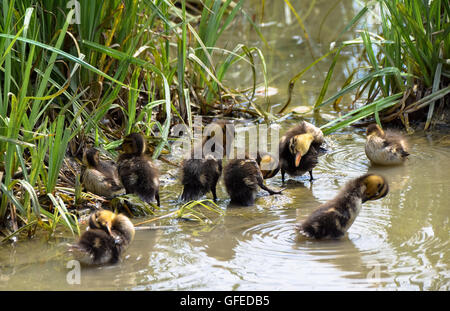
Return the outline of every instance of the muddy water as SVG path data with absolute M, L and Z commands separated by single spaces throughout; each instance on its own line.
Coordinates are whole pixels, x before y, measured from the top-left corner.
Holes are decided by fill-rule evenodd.
M 38 239 L 0 247 L 0 290 L 284 290 L 373 289 L 390 290 L 449 290 L 450 284 L 449 218 L 450 212 L 450 176 L 448 166 L 450 159 L 450 133 L 428 135 L 421 133 L 408 136 L 412 155 L 405 165 L 387 168 L 371 166 L 364 153 L 364 134 L 362 130 L 350 128 L 326 137 L 328 153 L 322 156 L 314 172 L 315 180 L 311 183 L 306 176 L 287 179 L 283 195 L 269 196 L 261 190 L 254 207 L 231 207 L 222 180 L 218 187 L 219 206 L 224 212 L 223 216 L 211 215 L 212 224 L 202 225 L 192 221 L 175 221 L 158 223 L 167 227 L 156 230 L 138 231 L 122 263 L 112 266 L 81 269 L 80 284 L 71 284 L 73 267 L 68 265 L 71 258 L 65 254 L 66 244 L 75 241 L 67 232 L 48 241 Z M 384 199 L 365 203 L 359 215 L 345 237 L 339 240 L 319 242 L 299 239 L 294 230 L 295 224 L 305 219 L 315 207 L 336 195 L 345 182 L 367 172 L 376 172 L 384 175 L 389 182 L 390 192 Z M 300 36 L 301 32 L 292 15 L 292 24 L 279 22 L 285 14 L 282 6 L 274 8 L 268 6 L 265 13 L 272 12 L 277 23 L 268 23 L 263 32 L 270 44 L 276 43 L 280 46 L 274 54 L 264 51 L 270 69 L 280 68 L 279 72 L 271 72 L 271 85 L 280 92 L 271 98 L 271 104 L 282 103 L 286 96 L 284 89 L 290 76 L 310 62 L 297 56 L 308 50 Z M 339 32 L 336 25 L 343 25 L 357 12 L 350 1 L 341 1 L 340 14 L 329 14 L 329 20 L 324 24 L 319 41 L 316 16 L 324 16 L 329 8 L 328 1 L 318 1 L 305 22 L 319 51 Z M 181 191 L 177 178 L 177 168 L 158 162 L 163 173 L 161 194 L 162 210 L 169 212 L 180 206 L 177 198 Z M 320 90 L 320 79 L 315 80 L 313 76 L 324 74 L 318 70 L 309 72 L 295 90 L 296 106 L 312 104 Z M 319 126 L 337 114 L 326 108 L 318 120 L 308 113 L 303 117 Z M 281 179 L 279 174 L 266 182 L 273 188 L 282 188 Z M 281 134 L 297 121 L 291 117 L 281 123 Z M 345 65 L 340 71 L 345 76 Z M 287 61 L 290 66 L 280 66 Z

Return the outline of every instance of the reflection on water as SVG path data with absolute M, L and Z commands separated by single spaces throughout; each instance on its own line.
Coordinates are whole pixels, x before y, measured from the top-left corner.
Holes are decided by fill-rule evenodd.
M 448 186 L 450 175 L 441 166 L 450 160 L 450 147 L 438 144 L 440 137 L 430 139 L 419 134 L 409 137 L 412 155 L 405 165 L 396 167 L 373 167 L 365 156 L 363 131 L 353 130 L 345 134 L 336 134 L 328 137 L 329 152 L 322 156 L 315 170 L 315 180 L 311 183 L 306 176 L 288 179 L 283 195 L 268 196 L 264 191 L 260 191 L 255 207 L 230 207 L 223 183 L 218 184 L 219 205 L 225 210 L 225 215 L 216 217 L 208 227 L 191 221 L 173 221 L 172 226 L 161 229 L 138 231 L 124 261 L 115 266 L 87 268 L 81 269 L 81 285 L 69 285 L 66 280 L 69 269 L 65 266 L 70 259 L 65 253 L 66 243 L 73 240 L 69 237 L 59 237 L 48 243 L 38 240 L 26 241 L 14 246 L 2 246 L 0 253 L 0 289 L 19 289 L 50 290 L 54 289 L 85 290 L 131 289 L 138 290 L 284 290 L 371 289 L 449 290 L 449 197 Z M 366 202 L 357 218 L 345 237 L 339 240 L 317 242 L 297 237 L 294 228 L 295 224 L 305 219 L 314 208 L 336 195 L 345 182 L 367 172 L 376 172 L 384 175 L 390 183 L 390 193 L 381 200 Z M 177 182 L 168 182 L 164 189 L 172 195 L 164 196 L 164 205 L 172 209 L 178 206 L 175 199 L 181 190 Z M 280 175 L 266 182 L 273 187 L 281 187 Z M 161 164 L 164 172 L 170 169 Z M 169 180 L 169 175 L 162 178 Z
M 327 153 L 321 157 L 314 171 L 315 180 L 311 183 L 308 176 L 287 179 L 283 195 L 270 196 L 261 190 L 255 206 L 245 208 L 229 206 L 229 201 L 222 180 L 218 186 L 218 204 L 226 214 L 214 218 L 212 224 L 205 226 L 189 221 L 173 221 L 168 228 L 138 231 L 123 261 L 116 266 L 81 268 L 81 284 L 69 284 L 67 280 L 69 258 L 65 252 L 67 243 L 74 242 L 71 236 L 58 236 L 49 242 L 36 239 L 19 243 L 15 246 L 7 245 L 0 246 L 0 290 L 288 290 L 369 289 L 448 290 L 450 282 L 449 220 L 450 180 L 448 165 L 450 158 L 450 135 L 424 135 L 419 133 L 409 137 L 412 155 L 404 165 L 396 167 L 373 167 L 364 154 L 364 130 L 349 128 L 327 137 Z M 335 196 L 347 181 L 368 172 L 382 173 L 389 181 L 390 193 L 383 199 L 365 203 L 359 215 L 345 237 L 339 240 L 318 242 L 299 238 L 295 233 L 295 224 L 303 220 L 319 205 Z M 263 33 L 270 44 L 277 48 L 264 52 L 270 73 L 272 92 L 271 103 L 275 105 L 285 100 L 288 80 L 312 61 L 310 51 L 294 18 L 287 24 L 282 1 L 266 2 L 266 13 L 284 16 L 273 16 L 273 20 L 286 22 L 266 23 Z M 330 1 L 316 1 L 316 5 L 305 20 L 310 35 L 312 52 L 323 53 L 342 28 L 354 15 L 358 11 L 350 1 L 340 1 L 336 13 L 331 14 L 324 24 L 319 24 L 332 5 Z M 163 208 L 169 211 L 176 209 L 181 188 L 177 180 L 178 170 L 161 162 L 161 200 Z M 322 78 L 315 80 L 314 75 L 323 77 L 328 67 L 325 63 L 316 70 L 309 71 L 295 89 L 296 105 L 312 105 L 320 90 Z M 249 46 L 258 42 L 258 38 L 249 37 L 248 23 L 243 20 L 230 30 L 235 41 L 237 29 L 241 29 L 238 37 L 248 39 Z M 336 112 L 325 109 L 315 120 L 312 115 L 305 115 L 308 120 L 319 125 L 336 116 Z M 342 63 L 333 78 L 337 87 L 345 74 L 346 68 Z M 251 86 L 251 76 L 240 73 L 234 82 Z M 280 175 L 267 181 L 268 186 L 277 189 L 282 187 Z M 297 1 L 296 8 L 306 14 L 310 1 Z M 282 122 L 281 134 L 296 121 L 291 118 Z

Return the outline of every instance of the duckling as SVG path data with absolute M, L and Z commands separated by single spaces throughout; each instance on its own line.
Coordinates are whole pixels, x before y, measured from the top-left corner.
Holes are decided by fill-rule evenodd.
M 231 202 L 237 204 L 247 206 L 253 205 L 258 191 L 258 186 L 269 193 L 270 195 L 277 194 L 281 194 L 281 191 L 275 191 L 264 185 L 263 176 L 256 161 L 252 159 L 235 159 L 228 162 L 224 169 L 224 179 L 227 192 L 231 198 Z
M 109 198 L 125 193 L 125 191 L 120 182 L 117 170 L 115 166 L 107 162 L 100 161 L 99 156 L 99 151 L 94 148 L 88 148 L 83 155 L 83 163 L 87 166 L 81 177 L 81 180 L 86 190 L 95 194 Z
M 210 191 L 212 192 L 214 201 L 217 201 L 216 186 L 222 172 L 222 161 L 215 159 L 212 155 L 208 155 L 204 158 L 200 159 L 191 158 L 183 161 L 181 171 L 181 179 L 183 186 L 183 192 L 180 198 L 184 201 L 196 200 Z
M 145 152 L 146 144 L 144 138 L 139 133 L 132 133 L 125 137 L 122 145 L 118 148 L 121 152 L 117 162 L 119 176 L 125 189 L 127 194 L 133 193 L 139 196 L 140 199 L 148 203 L 156 200 L 158 206 L 160 206 L 159 189 L 159 170 L 144 153 Z
M 391 131 L 384 131 L 376 124 L 372 124 L 367 127 L 366 133 L 367 137 L 365 147 L 365 151 L 366 155 L 373 163 L 383 165 L 393 165 L 402 164 L 406 159 L 409 154 L 407 150 L 408 149 L 406 141 L 401 134 Z
M 256 160 L 260 169 L 264 179 L 272 178 L 273 177 L 279 172 L 280 168 L 279 160 L 275 158 L 272 154 L 266 152 L 258 151 Z
M 184 201 L 196 200 L 197 199 L 210 191 L 212 192 L 214 201 L 217 201 L 216 186 L 222 172 L 222 159 L 216 159 L 217 154 L 213 153 L 223 151 L 222 156 L 230 149 L 227 145 L 227 134 L 231 137 L 233 137 L 230 127 L 227 127 L 228 122 L 223 120 L 217 120 L 219 121 L 212 122 L 201 142 L 197 147 L 202 149 L 202 158 L 198 159 L 194 158 L 194 151 L 196 148 L 192 151 L 190 159 L 185 160 L 182 162 L 181 173 L 181 182 L 183 186 L 183 192 L 180 198 Z M 222 138 L 217 140 L 212 140 L 218 133 L 222 133 Z
M 101 210 L 94 213 L 90 216 L 88 230 L 82 234 L 77 244 L 71 246 L 69 250 L 74 256 L 78 260 L 82 263 L 88 265 L 96 265 L 113 264 L 118 262 L 122 255 L 134 238 L 135 230 L 134 226 L 130 220 L 125 216 L 121 214 L 116 214 L 107 210 Z
M 310 180 L 313 180 L 312 169 L 318 164 L 318 157 L 324 149 L 320 146 L 324 143 L 324 137 L 322 131 L 313 125 L 305 121 L 290 129 L 281 139 L 279 145 L 279 155 L 282 179 L 284 183 L 286 171 L 290 176 L 300 176 L 309 171 Z
M 359 213 L 362 203 L 371 200 L 376 200 L 382 198 L 388 194 L 389 188 L 387 181 L 383 176 L 372 174 L 366 174 L 348 182 L 336 197 L 318 207 L 302 224 L 297 227 L 300 233 L 308 237 L 317 239 L 328 238 L 339 238 L 343 236 L 352 224 Z

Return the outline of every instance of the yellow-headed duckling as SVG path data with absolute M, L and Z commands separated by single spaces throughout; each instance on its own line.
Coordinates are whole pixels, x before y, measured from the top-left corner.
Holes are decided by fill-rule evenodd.
M 141 134 L 133 133 L 125 137 L 121 146 L 118 148 L 121 152 L 117 162 L 119 176 L 127 194 L 134 194 L 138 195 L 140 199 L 148 203 L 156 200 L 158 206 L 160 205 L 159 190 L 159 170 L 145 154 L 146 143 Z
M 125 216 L 121 214 L 116 214 L 107 210 L 100 210 L 91 215 L 89 221 L 89 228 L 81 236 L 77 244 L 71 246 L 69 250 L 77 260 L 86 265 L 96 265 L 113 264 L 118 262 L 122 255 L 134 238 L 135 229 L 131 221 Z
M 396 132 L 387 130 L 385 131 L 380 128 L 377 124 L 370 124 L 366 131 L 367 137 L 365 147 L 365 152 L 370 161 L 375 164 L 384 165 L 393 165 L 402 164 L 406 159 L 409 154 L 407 150 L 408 148 L 406 140 L 401 134 Z
M 286 173 L 292 176 L 300 176 L 309 171 L 310 179 L 311 181 L 313 179 L 312 170 L 318 163 L 318 157 L 323 149 L 321 146 L 324 142 L 324 137 L 322 131 L 313 125 L 305 121 L 302 122 L 302 123 L 291 128 L 281 139 L 279 145 L 279 157 L 281 170 L 282 180 L 284 182 Z
M 88 148 L 83 155 L 83 162 L 86 167 L 81 177 L 81 181 L 87 191 L 91 192 L 97 195 L 103 196 L 109 199 L 117 195 L 125 193 L 125 191 L 122 186 L 118 175 L 117 168 L 113 165 L 107 162 L 101 161 L 99 158 L 99 151 L 94 148 Z
M 235 159 L 228 162 L 224 169 L 224 180 L 227 192 L 229 194 L 232 203 L 240 205 L 249 206 L 254 204 L 258 190 L 258 186 L 269 193 L 270 195 L 282 193 L 279 191 L 275 191 L 267 187 L 264 183 L 262 174 L 256 161 L 252 159 Z
M 342 237 L 353 223 L 359 212 L 363 203 L 369 200 L 376 200 L 386 196 L 389 190 L 388 184 L 385 178 L 379 175 L 371 174 L 366 174 L 358 178 L 349 181 L 339 193 L 336 197 L 320 206 L 303 222 L 297 228 L 301 234 L 311 238 L 321 239 L 330 238 L 337 238 Z

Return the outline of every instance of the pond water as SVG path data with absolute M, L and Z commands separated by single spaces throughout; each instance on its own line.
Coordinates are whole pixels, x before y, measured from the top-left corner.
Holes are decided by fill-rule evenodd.
M 38 238 L 0 247 L 0 290 L 292 290 L 344 290 L 348 289 L 371 290 L 450 290 L 449 206 L 450 196 L 449 187 L 450 133 L 416 134 L 408 136 L 412 154 L 404 165 L 388 168 L 371 166 L 364 152 L 364 129 L 349 128 L 327 136 L 327 153 L 321 157 L 314 171 L 315 180 L 310 182 L 308 176 L 287 179 L 283 195 L 268 196 L 266 192 L 260 191 L 254 207 L 231 207 L 222 180 L 218 186 L 219 207 L 224 211 L 224 215 L 212 215 L 212 224 L 204 225 L 191 221 L 172 221 L 162 229 L 138 231 L 122 262 L 113 266 L 82 268 L 80 284 L 70 284 L 66 278 L 72 267 L 67 265 L 71 258 L 65 254 L 66 244 L 75 241 L 70 235 L 62 234 L 48 241 Z M 385 198 L 365 203 L 360 213 L 344 238 L 331 241 L 315 241 L 299 239 L 294 230 L 295 224 L 305 219 L 317 206 L 333 197 L 346 182 L 367 172 L 375 172 L 384 175 L 389 182 L 390 192 Z M 278 90 L 270 102 L 282 104 L 286 99 L 287 84 L 290 78 L 312 61 L 294 15 L 289 25 L 283 5 L 266 4 L 263 32 L 269 44 L 276 45 L 276 51 L 264 51 L 271 79 L 270 85 Z M 340 30 L 359 11 L 352 1 L 342 1 L 328 17 L 322 28 L 318 26 L 332 5 L 327 1 L 317 1 L 305 23 L 318 54 L 323 53 Z M 177 168 L 159 161 L 161 172 L 161 202 L 163 211 L 177 210 L 180 203 L 176 200 L 182 190 L 177 179 Z M 327 64 L 320 68 L 307 73 L 294 92 L 295 106 L 312 105 L 319 92 Z M 328 108 L 323 110 L 320 121 L 307 114 L 303 117 L 319 125 L 336 116 L 336 112 Z M 237 37 L 232 28 L 225 36 L 248 40 L 250 46 L 257 43 L 257 38 L 245 31 Z M 278 189 L 282 187 L 280 174 L 266 181 L 273 188 Z M 297 121 L 292 116 L 280 124 L 281 134 Z M 305 6 L 294 6 L 302 13 L 308 9 L 310 1 L 298 1 Z M 334 87 L 343 81 L 347 68 L 343 66 Z M 251 81 L 251 76 L 244 75 L 241 81 Z M 250 27 L 242 21 L 241 28 Z M 132 220 L 139 223 L 143 218 Z

